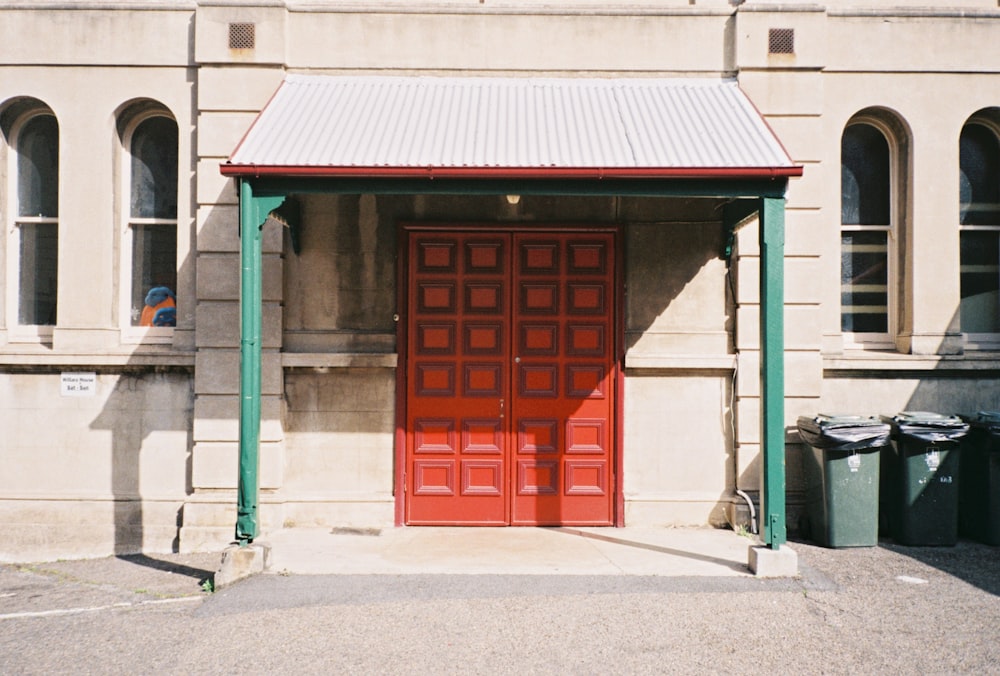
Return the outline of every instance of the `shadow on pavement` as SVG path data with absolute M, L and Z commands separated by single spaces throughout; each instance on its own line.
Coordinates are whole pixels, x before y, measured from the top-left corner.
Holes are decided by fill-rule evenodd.
M 157 559 L 144 554 L 135 554 L 133 555 L 116 555 L 116 559 L 129 563 L 162 572 L 185 576 L 195 579 L 199 584 L 214 578 L 215 571 L 207 569 L 194 567 L 173 561 Z
M 880 538 L 877 547 L 851 547 L 833 548 L 822 546 L 806 538 L 790 538 L 790 544 L 800 552 L 800 569 L 806 561 L 835 577 L 843 579 L 845 575 L 891 576 L 908 575 L 906 561 L 912 562 L 959 580 L 991 595 L 1000 596 L 1000 548 L 968 540 L 959 540 L 955 546 L 906 546 L 897 544 L 888 538 Z
M 995 596 L 1000 596 L 1000 548 L 970 541 L 960 540 L 955 546 L 931 547 L 901 546 L 890 542 L 881 542 L 880 546 L 901 555 L 908 557 L 948 574 Z
M 553 531 L 619 545 L 626 546 L 719 565 L 738 572 L 747 572 L 747 566 L 741 563 L 736 563 L 728 559 L 702 554 L 692 551 L 666 547 L 659 545 L 584 531 L 569 527 L 551 527 Z

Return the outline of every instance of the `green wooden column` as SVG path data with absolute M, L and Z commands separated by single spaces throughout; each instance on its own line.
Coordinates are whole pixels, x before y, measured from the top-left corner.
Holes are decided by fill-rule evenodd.
M 763 454 L 761 522 L 764 544 L 776 550 L 787 541 L 786 523 L 785 476 L 784 384 L 784 292 L 783 275 L 784 253 L 784 198 L 763 197 L 760 204 L 759 219 L 760 283 L 761 402 L 761 435 Z
M 284 197 L 255 197 L 250 183 L 243 179 L 239 184 L 240 218 L 240 309 L 241 321 L 240 344 L 240 367 L 239 460 L 237 506 L 236 539 L 242 546 L 252 541 L 258 536 L 259 454 L 261 411 L 262 260 L 263 225 L 269 213 L 283 202 Z

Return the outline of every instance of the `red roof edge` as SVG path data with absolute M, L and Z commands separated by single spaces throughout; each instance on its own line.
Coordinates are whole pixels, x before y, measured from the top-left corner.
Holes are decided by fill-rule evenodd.
M 584 167 L 382 167 L 332 166 L 260 166 L 225 162 L 219 167 L 222 175 L 230 177 L 256 178 L 263 177 L 290 177 L 311 178 L 334 177 L 367 178 L 385 178 L 542 179 L 639 179 L 650 178 L 719 179 L 774 179 L 802 176 L 803 166 L 761 167 L 699 167 L 677 168 L 672 167 L 612 168 Z

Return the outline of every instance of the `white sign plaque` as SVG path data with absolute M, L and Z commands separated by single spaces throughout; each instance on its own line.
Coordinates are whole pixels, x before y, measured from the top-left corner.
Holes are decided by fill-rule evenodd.
M 96 373 L 92 372 L 63 372 L 61 375 L 61 396 L 67 396 L 86 397 L 95 396 L 97 387 Z

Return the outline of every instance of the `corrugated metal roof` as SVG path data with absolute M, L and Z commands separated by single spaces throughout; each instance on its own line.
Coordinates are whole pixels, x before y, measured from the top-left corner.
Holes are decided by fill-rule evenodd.
M 526 169 L 697 170 L 784 169 L 783 175 L 795 175 L 793 162 L 735 81 L 699 79 L 620 79 L 352 76 L 288 75 L 222 169 L 226 175 L 243 175 L 264 169 L 296 168 L 298 174 L 323 173 L 329 169 L 376 168 Z

